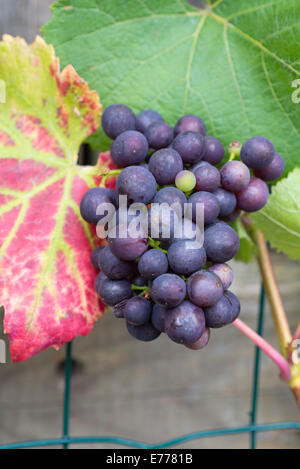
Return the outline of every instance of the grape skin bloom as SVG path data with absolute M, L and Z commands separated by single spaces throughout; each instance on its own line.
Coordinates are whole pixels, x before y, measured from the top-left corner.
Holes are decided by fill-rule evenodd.
M 187 240 L 179 240 L 172 243 L 168 251 L 168 258 L 169 264 L 172 270 L 177 274 L 187 276 L 201 269 L 205 266 L 206 260 L 206 256 L 205 249 L 197 243 L 195 247 L 195 242 Z
M 250 172 L 247 166 L 243 163 L 239 161 L 229 161 L 222 167 L 220 171 L 221 177 L 221 181 L 223 188 L 231 192 L 236 192 L 245 189 L 248 185 L 250 181 Z
M 157 304 L 161 306 L 174 307 L 181 303 L 184 299 L 186 294 L 186 287 L 185 283 L 183 279 L 177 275 L 173 274 L 164 274 L 154 279 L 150 291 L 150 295 L 153 301 Z
M 149 301 L 145 298 L 136 296 L 128 300 L 124 309 L 124 316 L 128 323 L 137 326 L 142 325 L 150 321 L 151 313 L 151 305 Z
M 175 342 L 189 345 L 190 344 L 194 344 L 203 334 L 205 327 L 205 318 L 203 310 L 189 301 L 183 301 L 180 305 L 175 308 L 170 310 L 165 321 L 165 330 L 169 338 Z
M 118 167 L 123 167 L 140 164 L 147 156 L 149 149 L 147 140 L 143 134 L 137 131 L 133 130 L 129 130 L 120 134 L 116 139 L 111 146 L 111 156 L 113 161 Z
M 138 340 L 147 342 L 155 340 L 161 333 L 156 329 L 155 328 L 152 323 L 149 322 L 145 324 L 138 326 L 133 325 L 127 322 L 126 322 L 128 333 Z
M 265 182 L 260 179 L 255 177 L 251 177 L 250 183 L 245 189 L 241 191 L 236 194 L 239 209 L 243 210 L 247 212 L 254 212 L 259 210 L 263 208 L 266 204 L 268 200 L 269 195 L 269 191 L 268 187 Z
M 215 264 L 211 265 L 213 266 L 209 266 L 207 270 L 214 273 L 219 277 L 222 282 L 225 291 L 226 290 L 231 286 L 231 285 L 233 281 L 233 272 L 231 268 L 228 264 L 224 263 L 218 264 L 219 263 Z
M 148 127 L 155 122 L 163 122 L 163 118 L 157 111 L 149 109 L 140 112 L 136 117 L 136 129 L 140 132 L 145 133 Z
M 196 305 L 202 307 L 206 307 L 210 306 L 214 304 L 222 297 L 224 289 L 221 281 L 218 276 L 211 272 L 203 270 L 196 272 L 189 277 L 187 281 L 187 288 L 188 296 L 191 302 Z
M 157 184 L 155 179 L 152 173 L 147 169 L 140 166 L 129 166 L 122 171 L 118 177 L 117 182 L 116 188 L 119 195 L 126 195 L 128 198 L 128 203 L 131 204 L 135 202 L 138 202 L 146 204 L 150 203 L 154 197 L 157 191 Z
M 198 132 L 204 136 L 206 135 L 206 126 L 203 120 L 198 116 L 191 114 L 186 114 L 178 120 L 175 126 L 174 131 L 175 136 L 183 132 L 188 131 Z
M 215 304 L 209 307 L 204 308 L 204 312 L 206 321 L 206 325 L 211 328 L 220 328 L 228 324 L 232 323 L 233 317 L 233 307 L 227 296 L 223 295 Z
M 210 339 L 210 334 L 211 336 L 210 329 L 211 328 L 205 327 L 205 329 L 202 335 L 201 336 L 195 343 L 191 344 L 185 344 L 185 345 L 188 349 L 195 350 L 200 350 L 206 347 Z
M 149 126 L 145 131 L 145 135 L 148 141 L 150 148 L 157 150 L 168 147 L 171 142 L 173 138 L 174 133 L 172 128 L 167 123 L 163 122 L 156 121 Z
M 155 328 L 161 332 L 165 332 L 165 320 L 170 310 L 168 308 L 155 304 L 154 305 L 152 311 L 152 313 L 151 320 Z
M 205 139 L 205 151 L 203 157 L 203 161 L 207 162 L 213 165 L 218 165 L 216 164 L 220 163 L 224 156 L 225 152 L 224 148 L 222 144 L 217 138 L 210 136 L 206 136 Z
M 220 204 L 216 196 L 209 192 L 203 191 L 199 191 L 192 194 L 188 201 L 192 206 L 192 218 L 195 223 L 197 220 L 196 215 L 197 217 L 197 205 L 203 206 L 204 214 L 204 224 L 207 225 L 213 223 L 217 218 L 220 212 Z
M 127 130 L 135 130 L 135 116 L 131 109 L 127 106 L 120 104 L 112 104 L 105 109 L 102 116 L 102 127 L 107 136 L 108 136 L 112 139 L 114 139 L 123 132 Z
M 202 159 L 205 147 L 204 138 L 199 132 L 186 131 L 179 134 L 174 140 L 172 144 L 172 148 L 174 148 L 180 155 L 182 159 L 185 164 L 193 164 L 201 159 Z
M 239 249 L 240 245 L 240 240 L 238 235 L 233 228 L 228 225 L 224 222 L 217 222 L 205 228 L 204 239 L 204 246 L 209 261 L 216 263 L 223 263 L 228 261 L 232 259 L 237 253 Z
M 165 273 L 167 273 L 168 269 L 168 262 L 167 257 L 161 250 L 157 249 L 151 249 L 143 254 L 140 259 L 138 263 L 138 268 L 139 272 L 143 278 L 151 280 Z
M 101 205 L 106 204 L 111 204 L 113 207 L 114 201 L 114 197 L 113 192 L 109 189 L 101 187 L 95 187 L 87 191 L 83 197 L 80 204 L 80 210 L 82 218 L 89 223 L 96 225 L 105 215 L 97 215 L 97 210 Z
M 259 136 L 248 139 L 244 144 L 241 149 L 240 155 L 242 160 L 244 164 L 253 169 L 262 169 L 268 166 L 272 161 L 275 155 L 275 150 L 273 145 L 268 139 Z
M 272 161 L 269 165 L 262 169 L 254 170 L 254 172 L 255 176 L 263 180 L 264 181 L 272 181 L 278 179 L 283 174 L 285 167 L 285 162 L 283 158 L 277 153 L 275 153 L 275 155 Z
M 164 185 L 167 184 L 173 184 L 175 180 L 176 175 L 183 169 L 183 163 L 181 158 L 178 152 L 170 148 L 168 148 L 156 151 L 150 158 L 148 166 L 149 170 L 154 176 L 158 184 Z
M 117 225 L 110 233 L 108 239 L 108 244 L 111 250 L 116 257 L 125 261 L 134 261 L 139 257 L 147 250 L 148 246 L 148 238 L 143 231 L 137 232 L 135 237 L 131 236 L 130 229 L 127 225 Z
M 216 191 L 221 181 L 220 171 L 209 163 L 203 162 L 204 163 L 193 170 L 196 178 L 196 191 L 203 191 L 212 192 Z

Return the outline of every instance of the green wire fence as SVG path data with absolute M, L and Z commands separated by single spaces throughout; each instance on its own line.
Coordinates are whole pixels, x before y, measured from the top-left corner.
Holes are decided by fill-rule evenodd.
M 62 445 L 62 449 L 68 449 L 71 444 L 105 443 L 140 449 L 160 449 L 178 445 L 196 439 L 238 434 L 243 434 L 248 433 L 250 438 L 250 448 L 255 450 L 257 443 L 257 433 L 277 430 L 300 429 L 300 422 L 285 422 L 269 424 L 257 424 L 256 422 L 259 397 L 259 387 L 260 369 L 261 353 L 260 349 L 256 346 L 255 354 L 250 415 L 250 421 L 248 426 L 240 426 L 229 428 L 208 430 L 196 432 L 180 436 L 176 438 L 155 444 L 150 444 L 138 441 L 130 440 L 113 436 L 93 437 L 71 437 L 69 424 L 70 416 L 70 408 L 72 365 L 72 343 L 68 343 L 66 347 L 65 372 L 65 384 L 63 414 L 62 437 L 58 438 L 15 443 L 4 445 L 0 445 L 0 449 L 17 449 L 39 447 L 55 446 Z M 265 291 L 262 284 L 261 288 L 257 331 L 259 335 L 263 335 L 263 329 L 265 305 Z

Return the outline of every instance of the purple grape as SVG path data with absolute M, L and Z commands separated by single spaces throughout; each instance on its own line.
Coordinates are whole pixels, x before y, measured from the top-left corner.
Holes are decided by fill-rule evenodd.
M 225 291 L 229 288 L 233 281 L 233 272 L 231 268 L 228 264 L 224 263 L 219 263 L 221 264 L 213 264 L 212 266 L 208 267 L 208 271 L 215 273 L 220 279 L 223 285 Z
M 263 208 L 266 204 L 268 200 L 269 194 L 268 185 L 260 179 L 255 177 L 251 177 L 249 185 L 245 189 L 241 191 L 236 194 L 238 204 L 238 208 L 247 212 L 254 212 L 259 210 Z
M 183 301 L 180 305 L 170 310 L 165 321 L 165 330 L 168 336 L 176 343 L 189 344 L 194 344 L 202 335 L 205 329 L 205 318 L 203 310 L 190 302 L 191 301 Z
M 136 272 L 136 267 L 135 263 L 122 260 L 115 256 L 111 250 L 109 246 L 105 246 L 100 253 L 99 258 L 100 267 L 101 269 L 107 277 L 113 280 L 119 280 L 124 279 L 135 274 Z
M 99 287 L 99 294 L 102 300 L 106 305 L 110 306 L 114 306 L 124 300 L 129 299 L 132 295 L 131 284 L 126 280 L 116 280 L 106 279 L 101 281 Z
M 138 275 L 132 280 L 132 284 L 138 286 L 147 286 L 147 281 L 146 279 L 139 275 Z
M 127 301 L 126 305 L 124 309 L 124 316 L 128 323 L 137 326 L 144 324 L 149 322 L 151 315 L 151 311 L 152 309 L 150 301 L 143 297 L 135 296 Z
M 149 161 L 148 167 L 151 172 L 154 176 L 158 184 L 163 185 L 169 184 L 173 184 L 175 180 L 176 174 L 183 169 L 183 163 L 181 157 L 178 152 L 170 148 L 164 148 L 153 153 Z
M 202 159 L 205 146 L 204 139 L 203 135 L 198 132 L 189 131 L 185 131 L 177 135 L 172 144 L 172 148 L 177 151 L 180 155 L 182 159 L 185 164 L 192 164 Z
M 118 209 L 115 214 L 116 216 L 114 225 L 115 224 L 116 225 L 120 224 L 129 226 L 131 222 L 132 222 L 139 216 L 143 214 L 144 216 L 141 220 L 142 227 L 147 226 L 148 215 L 148 211 L 146 206 L 141 206 L 135 213 L 134 206 L 131 206 L 128 210 Z
M 277 153 L 276 152 L 272 161 L 269 165 L 262 169 L 258 169 L 254 170 L 254 172 L 255 176 L 263 180 L 264 181 L 272 181 L 277 179 L 283 174 L 285 167 L 285 162 L 283 158 Z
M 161 332 L 165 332 L 165 321 L 167 314 L 168 316 L 169 311 L 166 307 L 160 306 L 156 304 L 154 304 L 152 311 L 152 315 L 151 320 L 154 326 L 157 330 Z
M 216 197 L 220 204 L 220 208 L 219 217 L 226 217 L 234 212 L 235 208 L 236 208 L 237 202 L 235 194 L 226 190 L 222 188 L 219 188 L 213 193 L 215 197 Z
M 209 307 L 204 308 L 204 312 L 206 321 L 206 325 L 211 328 L 220 328 L 228 324 L 232 323 L 233 313 L 233 307 L 227 296 L 223 295 L 215 304 Z
M 205 327 L 204 331 L 200 338 L 194 343 L 193 344 L 185 345 L 188 348 L 192 350 L 200 350 L 207 346 L 208 343 L 210 339 L 210 329 L 207 327 Z
M 221 281 L 219 277 L 213 273 L 205 270 L 200 271 L 196 272 L 189 277 L 187 281 L 187 289 L 189 300 L 194 304 L 201 307 L 206 307 L 214 304 L 222 297 L 223 293 L 223 286 Z
M 165 240 L 166 242 L 165 246 L 169 247 L 176 233 L 176 227 L 180 225 L 181 219 L 174 210 L 170 207 L 164 204 L 160 205 L 152 205 L 148 212 L 148 234 L 153 238 L 160 241 Z
M 217 165 L 223 158 L 225 153 L 224 148 L 221 142 L 216 138 L 211 136 L 207 136 L 206 138 L 205 136 L 205 153 L 204 151 L 203 161 L 207 162 L 213 165 Z
M 224 222 L 218 222 L 206 227 L 204 235 L 204 248 L 205 248 L 208 260 L 215 263 L 223 263 L 228 261 L 234 257 L 237 253 L 239 249 L 240 243 L 239 237 L 233 228 L 232 228 Z
M 199 132 L 200 133 L 204 136 L 206 135 L 206 126 L 203 120 L 199 117 L 195 115 L 191 114 L 187 114 L 180 118 L 177 122 L 174 129 L 175 136 L 176 136 L 181 133 L 187 131 Z
M 95 290 L 98 294 L 99 296 L 100 292 L 99 294 L 101 283 L 105 280 L 109 278 L 102 272 L 99 272 L 99 273 L 96 277 L 94 284 L 94 288 Z
M 100 266 L 99 261 L 100 252 L 101 252 L 103 248 L 104 250 L 104 246 L 100 246 L 93 250 L 91 257 L 92 263 L 95 268 L 95 269 L 100 270 Z
M 161 334 L 150 322 L 147 323 L 139 326 L 135 326 L 130 324 L 127 322 L 127 329 L 130 335 L 139 340 L 147 342 L 154 340 Z
M 135 202 L 138 202 L 146 204 L 150 203 L 154 197 L 157 191 L 157 184 L 155 179 L 151 172 L 145 168 L 138 166 L 131 166 L 126 168 L 119 174 L 116 185 L 117 191 L 119 195 L 127 195 L 129 205 Z
M 168 204 L 170 206 L 177 204 L 181 207 L 182 211 L 183 214 L 184 212 L 184 204 L 187 203 L 187 199 L 184 193 L 175 187 L 166 187 L 159 190 L 156 195 L 153 202 L 161 204 L 164 203 Z
M 112 144 L 110 150 L 112 159 L 116 166 L 121 167 L 125 167 L 135 165 L 137 165 L 143 161 L 147 156 L 149 148 L 147 140 L 143 134 L 137 131 L 133 130 L 128 130 L 119 135 L 116 139 Z
M 175 234 L 170 237 L 169 242 L 167 246 L 167 250 L 173 242 L 176 242 L 180 240 L 189 240 L 201 242 L 202 238 L 200 228 L 193 222 L 188 218 L 186 216 L 181 222 L 181 229 L 179 235 L 181 236 L 177 237 L 177 233 L 175 231 Z
M 240 156 L 242 161 L 249 167 L 255 169 L 262 169 L 268 166 L 272 161 L 275 155 L 275 150 L 273 145 L 268 139 L 259 136 L 251 138 L 244 143 L 241 149 Z
M 149 109 L 140 112 L 136 117 L 136 129 L 140 132 L 145 133 L 148 127 L 155 122 L 163 122 L 163 117 L 156 111 Z
M 203 204 L 204 212 L 204 225 L 210 224 L 214 222 L 218 216 L 220 212 L 220 204 L 216 196 L 209 192 L 203 191 L 198 192 L 194 192 L 188 200 L 189 203 L 192 204 L 192 218 L 195 223 L 196 219 L 197 209 L 197 204 Z
M 203 191 L 212 192 L 216 191 L 220 183 L 221 179 L 220 174 L 217 168 L 208 163 L 203 162 L 203 164 L 194 169 L 193 172 L 196 178 L 196 191 Z
M 114 139 L 123 132 L 129 130 L 135 130 L 135 116 L 131 109 L 124 105 L 120 104 L 112 104 L 105 109 L 102 116 L 102 127 L 105 133 L 112 139 Z
M 224 292 L 224 294 L 231 304 L 232 306 L 232 322 L 236 320 L 240 313 L 240 302 L 236 296 L 235 294 L 228 290 Z
M 150 147 L 156 150 L 158 150 L 162 148 L 166 148 L 171 142 L 173 138 L 174 133 L 172 128 L 167 123 L 163 122 L 156 121 L 149 126 L 145 131 L 145 135 L 148 141 Z
M 191 170 L 194 174 L 195 172 L 198 168 L 209 164 L 209 163 L 206 162 L 201 160 L 201 161 L 198 162 L 193 165 L 192 164 L 189 168 L 190 172 Z
M 250 172 L 247 166 L 243 163 L 239 161 L 229 161 L 222 167 L 220 171 L 221 177 L 221 181 L 223 188 L 227 190 L 232 192 L 236 192 L 242 190 L 247 187 L 250 181 Z
M 232 222 L 234 222 L 240 216 L 241 212 L 241 211 L 237 206 L 234 211 L 230 214 L 224 217 L 219 217 L 220 220 L 231 223 Z
M 114 306 L 114 313 L 115 317 L 119 319 L 123 319 L 124 317 L 124 313 L 126 305 L 129 300 L 127 299 L 125 299 L 118 303 Z
M 100 220 L 104 218 L 105 214 L 101 215 L 97 215 L 97 208 L 103 204 L 109 203 L 110 204 L 114 204 L 113 192 L 109 189 L 101 187 L 96 187 L 87 191 L 83 197 L 80 204 L 80 210 L 82 218 L 89 223 L 96 225 Z
M 179 240 L 172 243 L 168 251 L 168 260 L 171 268 L 173 272 L 177 274 L 186 276 L 190 275 L 194 272 L 204 267 L 206 262 L 206 256 L 205 249 L 201 246 L 195 247 L 195 243 L 193 241 L 185 240 Z
M 130 231 L 130 227 L 123 225 L 118 225 L 109 233 L 108 240 L 108 244 L 110 248 L 114 255 L 123 260 L 127 261 L 131 261 L 135 260 L 143 254 L 147 250 L 148 246 L 148 238 L 141 230 L 134 234 L 135 236 L 133 237 Z
M 157 249 L 151 249 L 144 253 L 141 257 L 138 263 L 138 269 L 141 276 L 145 278 L 150 280 L 155 278 L 167 272 L 168 270 L 168 261 L 167 257 L 161 250 Z
M 186 294 L 186 287 L 185 283 L 182 278 L 174 274 L 164 274 L 154 279 L 152 285 L 150 289 L 150 295 L 153 301 L 157 304 L 161 306 L 174 307 L 181 303 L 184 299 Z

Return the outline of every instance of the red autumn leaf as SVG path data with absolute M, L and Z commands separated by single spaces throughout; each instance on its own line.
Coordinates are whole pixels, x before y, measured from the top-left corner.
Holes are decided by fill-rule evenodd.
M 103 312 L 93 286 L 96 273 L 91 264 L 90 255 L 96 241 L 95 234 L 81 218 L 78 205 L 84 193 L 98 182 L 99 165 L 102 169 L 111 165 L 108 154 L 101 155 L 97 167 L 84 167 L 76 164 L 79 146 L 86 137 L 96 130 L 100 123 L 101 106 L 97 93 L 89 90 L 87 83 L 80 79 L 73 67 L 68 66 L 61 72 L 52 47 L 38 37 L 32 45 L 27 45 L 22 39 L 5 36 L 0 44 L 0 78 L 4 81 L 6 90 L 6 102 L 0 106 L 0 304 L 5 306 L 4 331 L 9 335 L 12 361 L 23 361 L 50 346 L 58 348 L 79 334 L 87 335 Z

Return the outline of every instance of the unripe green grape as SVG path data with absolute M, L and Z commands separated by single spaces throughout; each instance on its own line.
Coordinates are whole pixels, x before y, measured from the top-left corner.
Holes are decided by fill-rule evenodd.
M 196 184 L 196 178 L 194 174 L 190 171 L 186 170 L 184 170 L 179 172 L 176 176 L 175 180 L 175 184 L 178 189 L 184 192 L 189 192 L 193 190 Z

